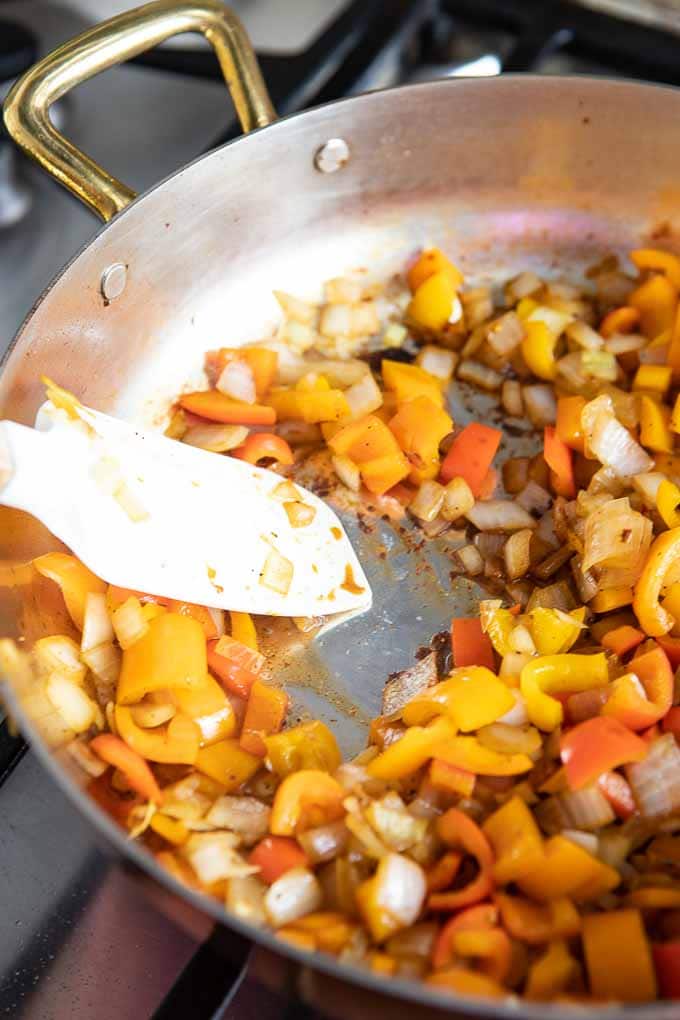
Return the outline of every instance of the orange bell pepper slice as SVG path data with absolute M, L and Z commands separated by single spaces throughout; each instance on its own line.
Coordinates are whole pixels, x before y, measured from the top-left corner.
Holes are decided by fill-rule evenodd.
M 281 437 L 273 433 L 255 433 L 248 436 L 243 444 L 232 451 L 232 456 L 251 464 L 256 465 L 261 460 L 273 460 L 284 465 L 292 465 L 294 461 L 293 453 L 288 443 Z
M 310 864 L 306 854 L 294 838 L 279 836 L 267 836 L 257 844 L 251 852 L 248 859 L 250 864 L 260 869 L 259 877 L 266 883 L 270 885 L 289 870 L 301 867 L 306 868 Z
M 446 889 L 452 885 L 463 861 L 463 855 L 456 851 L 450 851 L 442 855 L 427 872 L 426 878 L 427 892 L 439 892 Z
M 609 338 L 615 334 L 626 334 L 631 332 L 636 328 L 640 321 L 640 313 L 638 309 L 628 306 L 622 306 L 607 313 L 600 324 L 599 331 L 604 338 Z
M 495 672 L 495 661 L 493 647 L 489 636 L 482 631 L 480 619 L 476 618 L 458 618 L 452 620 L 451 629 L 452 650 L 455 667 L 476 666 L 481 666 Z
M 258 425 L 273 425 L 276 421 L 276 412 L 273 407 L 255 404 L 239 403 L 217 390 L 210 390 L 182 394 L 179 399 L 180 406 L 191 413 L 209 420 L 229 424 Z
M 121 738 L 131 749 L 145 759 L 164 764 L 176 764 L 193 765 L 197 760 L 201 738 L 201 732 L 197 724 L 187 716 L 180 712 L 171 718 L 167 725 L 150 729 L 140 727 L 135 723 L 130 709 L 118 704 L 115 708 L 115 717 L 116 727 Z
M 427 479 L 435 478 L 438 473 L 440 464 L 439 445 L 442 439 L 451 432 L 453 425 L 451 417 L 427 396 L 420 396 L 401 405 L 395 416 L 390 419 L 388 425 L 411 466 L 410 481 L 417 485 Z
M 674 675 L 669 660 L 662 648 L 658 646 L 632 659 L 629 665 L 632 674 L 638 678 L 644 690 L 644 694 L 640 693 L 639 688 L 630 673 L 614 680 L 612 690 L 602 710 L 602 715 L 612 717 L 633 730 L 645 729 L 662 719 L 671 707 L 673 695 Z
M 144 696 L 157 690 L 180 688 L 189 689 L 200 688 L 206 676 L 207 668 L 205 635 L 201 624 L 190 616 L 167 612 L 150 621 L 147 632 L 123 652 L 122 663 L 117 692 L 117 701 L 123 705 L 130 705 L 142 700 Z
M 574 499 L 576 491 L 571 449 L 558 436 L 555 428 L 551 426 L 546 426 L 544 432 L 544 458 L 549 467 L 554 474 L 554 487 L 557 494 L 568 499 Z
M 241 748 L 237 740 L 232 738 L 222 740 L 200 749 L 196 758 L 195 765 L 197 770 L 217 782 L 227 793 L 236 790 L 262 767 L 262 759 L 249 753 Z
M 360 466 L 364 463 L 401 452 L 396 439 L 386 424 L 378 417 L 373 414 L 345 426 L 333 435 L 327 442 L 334 454 L 347 456 L 356 464 Z
M 609 631 L 601 638 L 601 645 L 611 651 L 618 656 L 621 657 L 634 649 L 645 640 L 645 636 L 643 632 L 633 626 L 627 625 L 623 625 Z
M 304 769 L 315 769 L 332 773 L 338 768 L 343 759 L 335 737 L 331 730 L 320 720 L 314 720 L 287 729 L 282 732 L 264 738 L 270 766 L 276 775 L 283 776 Z
M 563 836 L 559 835 L 548 838 L 544 844 L 545 855 L 541 865 L 518 879 L 517 884 L 526 895 L 541 902 L 570 898 L 577 902 L 595 900 L 620 884 L 621 878 L 618 871 L 606 865 L 580 846 Z
M 389 746 L 368 764 L 367 769 L 368 773 L 375 778 L 384 779 L 400 779 L 415 772 L 431 758 L 442 757 L 437 752 L 442 745 L 448 745 L 457 733 L 457 726 L 449 719 L 442 716 L 435 719 L 427 726 L 410 726 L 399 740 Z
M 429 782 L 434 788 L 443 792 L 452 793 L 468 798 L 472 796 L 476 781 L 475 774 L 443 761 L 435 759 L 431 763 L 429 773 Z
M 677 383 L 680 378 L 680 304 L 677 310 L 672 329 L 670 342 L 667 355 L 667 364 L 671 367 L 673 381 Z
M 109 773 L 104 773 L 87 784 L 86 791 L 103 811 L 120 825 L 127 828 L 130 814 L 133 808 L 139 805 L 143 801 L 136 792 L 133 796 L 122 794 L 110 786 Z
M 429 276 L 419 285 L 406 309 L 406 316 L 408 320 L 421 329 L 437 332 L 445 327 L 451 316 L 456 296 L 456 289 L 448 273 L 444 271 L 438 271 Z
M 680 526 L 663 533 L 653 541 L 641 574 L 634 589 L 633 609 L 644 632 L 653 637 L 664 635 L 675 626 L 675 620 L 660 604 L 659 600 L 663 584 L 669 569 L 680 555 Z
M 407 281 L 410 289 L 413 294 L 425 280 L 436 273 L 443 272 L 448 276 L 454 289 L 458 289 L 463 283 L 463 275 L 439 248 L 424 249 L 407 272 Z
M 665 732 L 670 732 L 674 734 L 679 741 L 680 739 L 680 707 L 672 707 L 667 713 L 663 720 L 662 729 Z
M 606 912 L 589 914 L 584 917 L 582 938 L 591 994 L 599 999 L 627 1002 L 646 1002 L 656 998 L 657 988 L 651 949 L 639 911 L 633 908 Z
M 435 745 L 431 753 L 432 757 L 443 760 L 478 775 L 496 776 L 494 777 L 517 775 L 530 771 L 533 766 L 532 758 L 522 753 L 504 753 L 493 751 L 485 747 L 473 736 L 461 736 L 457 735 Z
M 270 830 L 274 835 L 293 836 L 299 828 L 307 828 L 331 822 L 342 818 L 346 812 L 343 803 L 346 793 L 343 787 L 327 773 L 314 769 L 298 771 L 284 778 L 275 794 L 270 821 Z
M 442 463 L 440 474 L 441 481 L 446 484 L 455 477 L 462 477 L 468 484 L 475 498 L 479 498 L 481 486 L 491 466 L 503 436 L 500 430 L 476 422 L 465 426 L 453 442 Z
M 479 931 L 492 929 L 497 925 L 499 912 L 497 907 L 492 903 L 488 902 L 469 907 L 452 917 L 441 929 L 434 944 L 432 955 L 432 963 L 434 968 L 438 970 L 448 966 L 455 960 L 453 938 L 457 932 L 468 930 Z
M 654 249 L 637 249 L 630 252 L 630 259 L 640 271 L 657 271 L 665 274 L 675 287 L 680 289 L 680 257 L 670 252 Z
M 577 790 L 596 781 L 604 773 L 612 770 L 623 764 L 642 761 L 646 756 L 648 748 L 643 740 L 616 719 L 603 716 L 598 716 L 577 725 L 563 735 L 560 742 L 560 755 L 566 770 L 567 779 L 571 790 Z
M 573 450 L 580 453 L 584 453 L 584 436 L 581 422 L 582 411 L 586 403 L 585 398 L 577 396 L 558 397 L 555 431 L 558 438 L 565 444 Z
M 168 608 L 171 612 L 191 617 L 197 621 L 203 629 L 206 639 L 213 639 L 218 637 L 218 630 L 212 615 L 207 607 L 177 600 L 165 600 Z
M 407 726 L 422 725 L 438 715 L 448 716 L 461 731 L 471 732 L 496 721 L 513 707 L 514 699 L 507 686 L 489 670 L 483 666 L 455 667 L 448 678 L 432 686 L 408 702 L 402 709 L 402 720 Z
M 210 674 L 206 674 L 204 681 L 200 688 L 185 690 L 175 688 L 171 693 L 172 699 L 180 711 L 194 721 L 200 732 L 202 745 L 210 744 L 234 735 L 237 727 L 236 715 L 233 707 L 222 687 Z
M 251 689 L 264 663 L 264 656 L 255 650 L 225 634 L 215 642 L 208 642 L 207 651 L 207 666 L 220 680 L 229 692 L 244 698 L 248 697 Z
M 108 586 L 73 555 L 58 552 L 43 555 L 33 560 L 33 565 L 39 573 L 58 584 L 61 590 L 67 610 L 77 628 L 82 631 L 87 595 L 91 593 L 104 593 Z
M 456 956 L 475 958 L 480 971 L 491 979 L 501 982 L 505 980 L 509 974 L 512 962 L 512 943 L 505 931 L 499 928 L 485 930 L 465 929 L 454 933 L 452 941 Z
M 512 937 L 532 945 L 539 945 L 559 937 L 572 937 L 580 933 L 581 927 L 581 916 L 571 900 L 565 897 L 556 899 L 544 904 L 539 904 L 518 896 L 497 892 L 495 896 L 495 901 L 500 911 L 503 925 Z
M 627 781 L 618 771 L 607 771 L 601 775 L 597 781 L 598 787 L 610 804 L 618 817 L 624 820 L 635 814 L 637 808 L 631 788 Z
M 543 857 L 543 839 L 541 833 L 527 804 L 520 797 L 514 796 L 488 817 L 482 826 L 482 830 L 490 841 L 495 857 L 493 874 L 496 882 L 501 885 L 514 881 L 541 864 Z
M 107 763 L 123 773 L 132 789 L 145 799 L 160 805 L 163 799 L 162 793 L 154 776 L 147 762 L 118 737 L 110 733 L 102 733 L 91 740 L 89 745 L 91 750 Z
M 250 753 L 264 758 L 267 753 L 267 748 L 262 736 L 277 733 L 283 725 L 288 708 L 289 700 L 285 691 L 266 685 L 258 678 L 252 686 L 243 723 L 240 741 L 240 746 Z
M 257 652 L 259 648 L 256 627 L 250 614 L 243 612 L 229 611 L 231 631 L 231 637 L 236 641 Z
M 640 324 L 642 332 L 648 339 L 653 340 L 666 330 L 673 328 L 677 308 L 678 288 L 665 276 L 660 274 L 651 276 L 638 286 L 634 292 L 628 297 L 629 305 L 637 309 L 640 314 Z
M 680 638 L 663 635 L 656 638 L 657 642 L 663 649 L 669 660 L 673 669 L 676 670 L 680 664 Z
M 446 845 L 456 849 L 460 847 L 477 861 L 479 873 L 473 880 L 461 889 L 450 892 L 431 893 L 428 899 L 428 907 L 433 910 L 455 910 L 478 902 L 488 896 L 494 887 L 492 873 L 494 862 L 494 854 L 486 835 L 472 819 L 457 808 L 450 808 L 437 821 L 436 830 L 439 837 Z
M 543 956 L 531 963 L 528 973 L 524 993 L 527 999 L 540 1001 L 553 1000 L 563 993 L 568 987 L 580 974 L 580 968 L 577 960 L 572 957 L 564 940 L 554 940 L 547 948 Z

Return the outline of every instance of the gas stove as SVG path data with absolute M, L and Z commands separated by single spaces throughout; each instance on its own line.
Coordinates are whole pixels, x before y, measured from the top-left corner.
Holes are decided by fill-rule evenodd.
M 306 973 L 224 931 L 189 930 L 152 906 L 93 838 L 89 826 L 45 777 L 37 761 L 5 724 L 0 724 L 0 867 L 4 924 L 0 948 L 0 1014 L 36 1020 L 61 1020 L 76 1015 L 104 1020 L 187 1017 L 238 1020 L 364 1015 Z M 429 78 L 522 72 L 621 75 L 680 85 L 680 0 L 586 0 L 389 0 L 237 0 L 232 4 L 252 37 L 277 110 L 284 114 L 360 91 Z M 202 153 L 239 133 L 234 113 L 211 50 L 185 36 L 81 86 L 54 109 L 68 136 L 119 178 L 140 192 Z M 23 159 L 0 132 L 0 355 L 48 280 L 94 235 L 98 223 L 62 189 Z M 0 3 L 0 98 L 15 75 L 37 58 L 101 18 L 133 5 L 125 0 L 66 0 L 60 5 L 21 0 Z

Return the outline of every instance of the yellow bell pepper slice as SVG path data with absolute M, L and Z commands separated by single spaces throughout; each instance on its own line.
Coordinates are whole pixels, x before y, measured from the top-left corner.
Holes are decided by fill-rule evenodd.
M 652 544 L 640 577 L 635 587 L 633 602 L 633 609 L 643 630 L 648 635 L 654 637 L 660 636 L 671 630 L 675 623 L 674 619 L 659 603 L 662 586 L 669 569 L 680 556 L 680 527 L 676 527 L 658 536 Z
M 438 715 L 447 715 L 459 730 L 469 732 L 494 722 L 512 708 L 515 702 L 509 688 L 488 669 L 481 666 L 455 668 L 447 679 L 434 685 L 422 694 L 411 700 L 402 710 L 402 717 L 407 726 L 423 724 Z
M 368 764 L 367 771 L 372 777 L 380 779 L 400 779 L 416 771 L 430 759 L 435 757 L 435 751 L 443 741 L 450 741 L 458 733 L 455 725 L 450 719 L 441 716 L 425 727 L 411 726 L 400 739 L 391 745 Z
M 540 307 L 539 302 L 530 297 L 523 297 L 518 303 L 516 307 L 516 311 L 519 318 L 524 322 L 526 322 L 533 311 Z
M 644 394 L 639 397 L 640 442 L 646 448 L 655 452 L 666 453 L 673 453 L 673 438 L 670 426 L 670 412 L 667 407 L 648 395 Z
M 117 704 L 114 711 L 115 724 L 119 735 L 128 745 L 142 757 L 150 761 L 168 764 L 181 764 L 194 765 L 197 760 L 201 735 L 198 726 L 184 714 L 178 712 L 166 726 L 147 729 L 137 726 L 132 716 L 132 709 Z
M 264 737 L 268 757 L 272 770 L 282 778 L 298 770 L 316 770 L 332 773 L 340 766 L 342 758 L 335 736 L 326 725 L 318 719 L 289 728 L 280 733 Z
M 480 603 L 480 618 L 483 633 L 487 635 L 492 644 L 495 651 L 502 657 L 513 652 L 514 648 L 510 643 L 510 636 L 517 623 L 517 618 L 508 610 L 490 600 L 485 600 Z
M 243 612 L 229 611 L 232 638 L 252 649 L 258 652 L 258 643 L 256 627 L 250 614 Z
M 394 393 L 398 404 L 422 396 L 427 396 L 440 409 L 444 404 L 444 398 L 439 380 L 419 366 L 383 358 L 382 365 L 382 377 L 385 388 L 389 391 Z
M 652 340 L 665 330 L 673 328 L 678 300 L 678 288 L 664 275 L 654 275 L 640 284 L 630 296 L 628 304 L 639 311 L 642 332 L 647 338 Z
M 632 391 L 653 391 L 660 395 L 664 395 L 670 386 L 672 373 L 671 367 L 667 365 L 642 364 L 638 368 L 632 384 Z
M 550 943 L 544 955 L 530 965 L 525 988 L 526 999 L 544 1001 L 552 999 L 564 992 L 579 973 L 579 965 L 575 958 L 571 956 L 564 940 L 557 940 Z
M 670 426 L 673 432 L 680 435 L 680 393 L 675 400 L 671 416 Z
M 267 402 L 276 412 L 278 421 L 301 420 L 309 424 L 339 420 L 350 415 L 350 408 L 342 391 L 337 389 L 306 391 L 287 389 L 274 389 L 268 395 Z
M 396 415 L 389 421 L 388 426 L 411 466 L 409 480 L 416 484 L 437 476 L 440 466 L 439 445 L 442 439 L 453 430 L 453 422 L 450 416 L 427 396 L 421 396 L 400 405 Z
M 149 823 L 150 828 L 168 842 L 175 846 L 180 846 L 189 838 L 190 830 L 186 827 L 182 821 L 174 819 L 169 816 L 156 812 Z
M 669 587 L 667 595 L 663 599 L 661 603 L 663 609 L 669 613 L 673 618 L 675 622 L 672 632 L 673 636 L 679 636 L 680 612 L 680 582 L 675 582 Z
M 242 749 L 237 739 L 229 738 L 202 748 L 198 752 L 195 763 L 196 769 L 220 785 L 225 792 L 231 792 L 237 789 L 257 772 L 262 765 L 262 759 Z
M 339 782 L 326 773 L 318 770 L 302 770 L 289 775 L 282 781 L 275 794 L 270 821 L 270 831 L 276 836 L 294 836 L 300 829 L 313 827 L 332 822 L 343 817 L 345 813 L 343 802 L 346 796 L 346 792 Z
M 581 847 L 563 836 L 557 835 L 545 841 L 543 863 L 517 880 L 517 884 L 522 891 L 535 900 L 543 902 L 566 897 L 579 902 L 595 899 L 619 885 L 621 878 L 616 870 L 604 864 Z
M 173 701 L 182 712 L 194 721 L 200 730 L 202 746 L 233 736 L 237 728 L 236 716 L 232 705 L 221 686 L 210 674 L 206 674 L 203 683 L 199 686 L 187 689 L 175 688 L 171 693 Z
M 664 479 L 659 486 L 656 497 L 656 503 L 657 509 L 664 522 L 668 528 L 675 528 L 680 527 L 680 488 L 674 483 L 666 479 Z
M 438 760 L 443 761 L 477 775 L 504 776 L 517 775 L 529 771 L 533 766 L 532 758 L 523 753 L 501 753 L 485 748 L 474 736 L 456 736 L 435 747 L 433 756 Z M 394 747 L 398 746 L 399 742 Z
M 557 372 L 555 354 L 555 349 L 557 338 L 549 329 L 545 323 L 537 320 L 525 322 L 526 334 L 521 344 L 521 352 L 528 367 L 533 374 L 539 378 L 546 380 L 554 380 Z
M 43 555 L 33 560 L 33 566 L 41 574 L 59 585 L 69 614 L 78 629 L 82 630 L 87 597 L 88 593 L 104 593 L 108 586 L 75 557 L 69 554 L 55 552 Z
M 631 604 L 633 600 L 633 589 L 629 587 L 617 587 L 598 592 L 590 602 L 589 605 L 592 611 L 596 613 L 605 613 Z
M 588 914 L 583 920 L 582 940 L 591 994 L 599 999 L 629 1002 L 646 1002 L 656 998 L 657 990 L 655 971 L 650 946 L 639 911 L 633 908 L 606 912 Z
M 656 271 L 664 273 L 675 286 L 680 290 L 680 258 L 672 253 L 666 251 L 653 249 L 637 249 L 630 253 L 631 260 L 638 269 Z
M 540 729 L 549 733 L 562 723 L 563 711 L 561 703 L 549 695 L 559 693 L 574 693 L 605 685 L 608 681 L 608 671 L 605 653 L 582 655 L 572 653 L 540 656 L 531 660 L 521 669 L 520 688 L 526 702 L 527 710 L 531 722 Z
M 117 691 L 117 701 L 123 705 L 135 704 L 150 692 L 165 689 L 199 689 L 204 685 L 207 672 L 207 660 L 205 635 L 200 623 L 191 617 L 176 613 L 166 613 L 150 621 L 146 634 L 123 652 L 121 671 Z
M 442 272 L 448 276 L 454 289 L 459 289 L 464 281 L 462 273 L 444 254 L 438 247 L 424 250 L 416 261 L 407 272 L 407 279 L 411 292 L 415 293 L 425 280 L 437 273 Z
M 406 318 L 416 326 L 428 331 L 438 332 L 444 328 L 451 316 L 456 295 L 456 289 L 447 271 L 439 271 L 426 278 L 417 288 L 406 310 Z
M 566 653 L 573 645 L 583 629 L 586 609 L 582 607 L 569 613 L 560 610 L 538 607 L 530 612 L 532 627 L 532 635 L 539 655 L 552 655 Z
M 495 856 L 494 873 L 495 880 L 500 886 L 514 881 L 541 865 L 543 858 L 543 838 L 531 812 L 525 802 L 521 798 L 514 796 L 487 818 L 482 827 L 493 848 Z

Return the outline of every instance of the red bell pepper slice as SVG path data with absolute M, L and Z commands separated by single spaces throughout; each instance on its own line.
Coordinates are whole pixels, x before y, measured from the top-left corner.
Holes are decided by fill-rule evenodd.
M 256 466 L 260 460 L 267 459 L 274 460 L 283 465 L 292 465 L 294 461 L 293 453 L 288 443 L 281 437 L 273 433 L 255 433 L 248 436 L 242 445 L 231 452 L 233 456 Z
M 613 689 L 602 711 L 604 715 L 614 718 L 632 730 L 643 730 L 653 725 L 665 716 L 672 704 L 674 676 L 668 657 L 660 646 L 656 645 L 651 650 L 635 656 L 628 665 L 629 671 L 637 676 L 644 691 L 644 695 L 640 691 L 638 686 L 630 676 L 623 676 L 614 681 Z
M 476 618 L 459 618 L 452 620 L 451 631 L 453 659 L 456 667 L 469 666 L 483 666 L 495 672 L 495 663 L 493 647 L 488 636 L 483 633 L 480 620 Z
M 264 663 L 264 655 L 226 635 L 215 641 L 209 641 L 207 645 L 207 660 L 209 670 L 215 674 L 230 692 L 244 698 L 248 697 L 251 689 Z
M 666 999 L 680 999 L 680 940 L 665 943 L 652 945 L 652 953 L 660 995 Z
M 639 762 L 645 758 L 648 750 L 647 744 L 636 734 L 614 718 L 600 716 L 587 720 L 572 728 L 562 736 L 560 746 L 561 759 L 564 765 L 568 782 L 572 790 L 577 790 L 598 780 L 603 773 L 610 771 L 625 763 Z
M 479 498 L 481 486 L 489 470 L 502 438 L 502 431 L 476 422 L 466 426 L 454 440 L 441 466 L 440 477 L 445 484 L 455 477 L 462 477 L 468 484 L 475 498 Z
M 295 839 L 289 837 L 275 836 L 267 836 L 251 852 L 249 858 L 249 864 L 260 868 L 260 876 L 266 884 L 271 884 L 288 871 L 297 867 L 307 867 L 309 862 L 306 854 Z

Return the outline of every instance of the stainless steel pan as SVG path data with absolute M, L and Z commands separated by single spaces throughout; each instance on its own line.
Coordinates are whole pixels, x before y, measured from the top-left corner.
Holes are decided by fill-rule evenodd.
M 356 97 L 277 122 L 247 40 L 236 18 L 214 0 L 160 0 L 91 30 L 44 59 L 16 85 L 5 106 L 5 122 L 15 141 L 108 223 L 39 298 L 14 341 L 0 377 L 0 416 L 30 422 L 43 396 L 39 374 L 52 376 L 93 406 L 144 423 L 159 423 L 173 395 L 189 381 L 200 381 L 203 352 L 209 347 L 269 335 L 276 318 L 272 287 L 312 296 L 323 280 L 358 265 L 389 273 L 422 244 L 437 244 L 453 254 L 468 278 L 486 282 L 529 266 L 548 276 L 576 278 L 584 266 L 608 252 L 620 253 L 661 231 L 671 243 L 680 225 L 680 93 L 668 88 L 585 78 L 508 77 L 466 81 L 441 81 Z M 214 45 L 247 136 L 199 159 L 139 198 L 64 139 L 49 123 L 49 104 L 79 82 L 181 31 L 202 32 Z M 473 612 L 478 591 L 467 582 L 451 581 L 446 553 L 434 542 L 415 554 L 397 531 L 382 522 L 370 536 L 351 528 L 375 591 L 375 607 L 369 615 L 327 633 L 307 647 L 289 648 L 283 670 L 299 704 L 330 722 L 348 753 L 362 746 L 365 720 L 379 710 L 381 686 L 388 673 L 412 663 L 415 650 L 448 624 L 453 613 Z M 236 929 L 279 953 L 309 963 L 308 957 L 231 917 L 216 903 L 180 887 L 139 847 L 129 842 L 83 793 L 48 749 L 10 691 L 9 699 L 44 766 L 116 852 L 133 864 L 144 885 L 178 906 Z M 379 993 L 475 1015 L 543 1017 L 545 1007 L 456 1000 L 404 981 L 382 979 L 319 955 L 312 964 L 321 973 L 356 986 L 349 1007 L 339 992 L 326 998 L 327 1007 L 366 1015 Z M 26 589 L 22 596 L 0 600 L 0 632 L 30 637 L 57 625 L 43 589 Z M 0 515 L 0 559 L 25 558 L 54 547 L 54 540 L 24 516 Z M 670 1019 L 678 1009 L 669 1003 L 622 1010 L 593 1007 L 587 1015 Z M 489 400 L 459 390 L 453 395 L 456 419 L 493 414 Z M 530 434 L 509 440 L 518 454 L 532 449 Z M 551 1006 L 554 1019 L 575 1015 L 567 1006 Z M 379 542 L 390 550 L 386 558 L 376 555 Z

